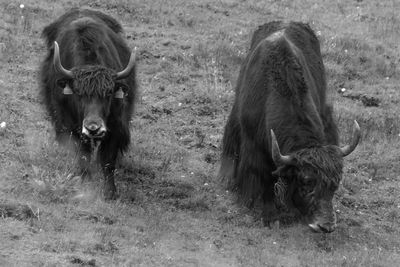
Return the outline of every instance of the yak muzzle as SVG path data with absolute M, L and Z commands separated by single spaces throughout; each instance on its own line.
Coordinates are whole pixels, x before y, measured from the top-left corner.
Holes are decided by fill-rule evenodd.
M 319 210 L 316 213 L 313 220 L 312 219 L 312 223 L 308 224 L 311 229 L 317 232 L 329 233 L 333 232 L 336 228 L 336 214 L 334 210 L 333 211 L 332 202 L 330 201 L 321 201 L 319 206 Z
M 89 138 L 101 138 L 105 136 L 106 132 L 106 128 L 103 121 L 101 120 L 86 120 L 86 119 L 83 121 L 82 134 L 85 136 Z
M 313 231 L 318 232 L 329 233 L 333 232 L 336 228 L 336 223 L 326 223 L 322 224 L 316 223 L 313 223 L 309 224 L 309 226 Z

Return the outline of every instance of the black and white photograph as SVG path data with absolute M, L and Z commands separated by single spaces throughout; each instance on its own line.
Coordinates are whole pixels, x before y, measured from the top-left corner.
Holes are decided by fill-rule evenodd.
M 30 266 L 259 267 L 322 267 L 400 266 L 400 0 L 148 0 L 20 0 L 0 0 L 0 266 Z

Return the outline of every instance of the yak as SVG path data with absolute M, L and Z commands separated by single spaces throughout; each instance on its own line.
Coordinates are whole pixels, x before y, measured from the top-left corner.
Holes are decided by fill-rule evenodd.
M 69 11 L 44 28 L 42 35 L 47 45 L 48 53 L 41 65 L 40 73 L 41 91 L 44 103 L 55 129 L 56 140 L 63 143 L 69 140 L 76 144 L 79 155 L 79 171 L 83 180 L 91 177 L 89 165 L 93 155 L 100 163 L 104 177 L 104 195 L 106 199 L 114 199 L 116 195 L 116 188 L 114 180 L 114 173 L 118 153 L 126 151 L 130 142 L 130 135 L 129 124 L 133 112 L 137 88 L 136 75 L 136 50 L 131 51 L 124 40 L 122 26 L 113 18 L 99 11 L 74 8 Z M 96 149 L 98 154 L 92 155 Z
M 332 204 L 334 195 L 342 178 L 343 158 L 351 153 L 357 146 L 361 135 L 359 126 L 355 120 L 350 144 L 338 147 L 339 138 L 337 126 L 333 118 L 333 109 L 327 100 L 326 93 L 327 89 L 325 73 L 318 38 L 307 23 L 274 21 L 260 26 L 253 34 L 249 52 L 241 67 L 236 87 L 234 103 L 224 130 L 221 161 L 219 176 L 227 181 L 229 188 L 236 192 L 239 200 L 250 207 L 254 207 L 255 201 L 260 200 L 262 205 L 262 217 L 267 225 L 278 220 L 285 211 L 289 211 L 302 217 L 313 230 L 320 232 L 332 232 L 336 227 L 336 215 Z

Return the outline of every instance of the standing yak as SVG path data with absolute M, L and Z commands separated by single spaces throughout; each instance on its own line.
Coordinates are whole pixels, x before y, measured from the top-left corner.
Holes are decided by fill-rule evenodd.
M 41 92 L 44 98 L 44 102 L 54 125 L 57 140 L 61 142 L 72 139 L 77 146 L 80 153 L 79 160 L 82 178 L 90 176 L 89 165 L 94 146 L 98 144 L 98 152 L 97 157 L 101 165 L 105 179 L 104 194 L 106 199 L 113 199 L 116 195 L 116 189 L 114 181 L 114 172 L 118 152 L 125 152 L 130 142 L 129 123 L 134 105 L 136 93 L 136 86 L 135 53 L 131 53 L 122 35 L 122 27 L 115 19 L 98 11 L 88 10 L 72 9 L 44 29 L 42 34 L 47 44 L 48 54 L 42 64 L 40 73 L 41 81 Z
M 336 216 L 333 209 L 332 200 L 342 178 L 343 158 L 354 150 L 360 140 L 360 129 L 356 121 L 350 146 L 338 147 L 338 131 L 332 115 L 332 107 L 326 103 L 326 79 L 318 39 L 310 27 L 306 24 L 295 22 L 286 23 L 277 21 L 262 25 L 253 34 L 250 50 L 241 68 L 237 84 L 234 104 L 226 125 L 223 140 L 223 150 L 219 175 L 228 181 L 231 189 L 238 191 L 241 200 L 251 207 L 260 196 L 263 201 L 263 218 L 268 223 L 279 219 L 279 211 L 286 210 L 299 211 L 308 221 L 310 227 L 316 231 L 331 232 L 336 228 Z

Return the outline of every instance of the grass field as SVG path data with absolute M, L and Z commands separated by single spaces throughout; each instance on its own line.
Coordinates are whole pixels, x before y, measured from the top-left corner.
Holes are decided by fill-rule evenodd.
M 400 1 L 359 0 L 355 1 L 331 0 L 278 1 L 274 0 L 221 0 L 217 1 L 171 0 L 92 0 L 79 1 L 25 0 L 20 2 L 0 0 L 0 124 L 0 154 L 0 266 L 400 266 L 400 120 L 400 72 L 398 66 L 400 59 Z M 362 141 L 354 152 L 345 159 L 344 178 L 334 200 L 338 218 L 338 229 L 332 234 L 318 234 L 297 223 L 274 229 L 262 226 L 259 211 L 251 211 L 235 203 L 233 194 L 216 180 L 223 129 L 233 101 L 233 93 L 239 67 L 247 52 L 252 32 L 258 25 L 273 20 L 297 20 L 309 23 L 320 39 L 329 82 L 329 96 L 334 105 L 343 144 L 349 138 L 353 120 L 357 118 L 362 130 Z M 77 6 L 98 9 L 116 18 L 122 23 L 130 47 L 138 47 L 138 74 L 140 86 L 140 96 L 131 127 L 133 144 L 118 166 L 116 181 L 119 192 L 118 201 L 104 202 L 96 185 L 81 189 L 79 178 L 72 175 L 75 169 L 75 153 L 55 144 L 53 128 L 39 98 L 38 67 L 46 52 L 40 34 L 42 29 L 68 9 Z

